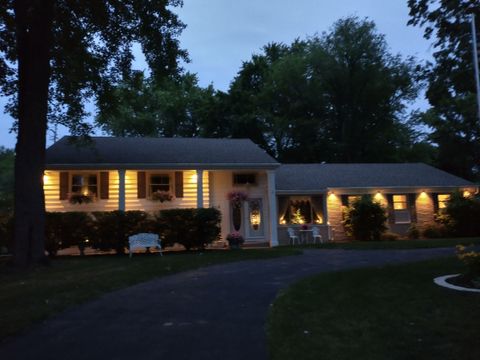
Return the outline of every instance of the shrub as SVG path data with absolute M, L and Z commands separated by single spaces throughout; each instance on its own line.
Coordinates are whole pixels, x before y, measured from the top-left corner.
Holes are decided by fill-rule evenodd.
M 465 198 L 462 193 L 458 192 L 452 195 L 447 205 L 443 222 L 453 236 L 480 236 L 480 221 L 477 220 L 480 218 L 480 201 L 473 197 Z
M 388 229 L 385 224 L 387 217 L 384 209 L 378 202 L 373 202 L 370 196 L 366 195 L 353 202 L 351 206 L 345 209 L 343 225 L 344 225 L 347 235 L 352 236 L 356 239 L 362 241 L 375 240 L 377 241 L 381 239 L 381 235 Z
M 395 233 L 390 232 L 386 232 L 381 235 L 381 240 L 384 241 L 396 241 L 400 239 L 400 235 Z
M 457 257 L 466 265 L 467 269 L 466 274 L 469 278 L 474 279 L 480 277 L 480 252 L 471 251 L 467 251 L 465 247 L 461 245 L 457 245 Z
M 437 238 L 441 238 L 449 236 L 449 234 L 448 230 L 446 226 L 441 224 L 429 224 L 424 227 L 422 232 L 423 236 L 423 237 L 431 239 Z
M 194 213 L 194 228 L 192 242 L 192 246 L 203 248 L 214 241 L 219 239 L 221 231 L 221 213 L 218 209 L 214 208 L 197 208 Z
M 415 223 L 412 223 L 409 228 L 407 232 L 407 234 L 408 238 L 413 240 L 415 239 L 419 239 L 421 234 L 420 230 L 419 229 Z
M 208 244 L 219 238 L 221 215 L 220 211 L 214 208 L 201 208 L 199 209 L 174 209 L 162 210 L 155 214 L 157 232 L 161 234 L 162 242 L 162 246 L 172 246 L 176 243 L 183 245 L 188 251 L 192 248 L 198 248 L 202 249 Z
M 87 241 L 92 233 L 92 219 L 87 212 L 48 212 L 46 213 L 45 240 L 45 248 L 48 252 L 50 256 L 55 256 L 59 249 L 67 248 L 73 246 L 77 246 L 82 254 L 84 249 L 87 245 Z
M 147 213 L 142 211 L 113 211 L 111 212 L 96 212 L 92 213 L 95 220 L 94 227 L 94 231 L 92 234 L 92 247 L 104 251 L 114 249 L 119 254 L 123 254 L 128 243 L 128 236 L 141 232 L 147 232 L 151 226 Z

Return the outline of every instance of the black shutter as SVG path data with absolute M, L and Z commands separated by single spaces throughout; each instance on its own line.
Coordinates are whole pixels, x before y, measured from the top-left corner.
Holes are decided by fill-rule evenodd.
M 408 203 L 410 214 L 410 216 L 411 222 L 417 223 L 416 201 L 416 194 L 408 194 Z
M 183 176 L 183 172 L 179 171 L 175 172 L 175 197 L 179 198 L 183 198 L 184 196 L 184 189 Z
M 434 210 L 434 214 L 437 214 L 439 210 L 438 193 L 432 193 L 433 203 Z
M 349 206 L 348 199 L 348 195 L 341 195 L 341 198 L 342 206 L 348 207 Z
M 103 199 L 109 199 L 109 172 L 100 172 L 100 198 Z
M 59 200 L 67 200 L 68 196 L 69 188 L 69 173 L 67 172 L 60 172 L 60 177 L 59 196 Z
M 144 171 L 141 171 L 137 172 L 137 198 L 146 198 L 146 174 Z
M 386 195 L 387 199 L 388 217 L 388 222 L 392 224 L 395 223 L 395 218 L 393 200 L 393 196 L 392 194 L 388 194 Z

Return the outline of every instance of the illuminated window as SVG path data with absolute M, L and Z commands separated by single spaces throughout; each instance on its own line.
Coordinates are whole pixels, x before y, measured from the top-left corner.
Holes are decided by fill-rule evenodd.
M 405 195 L 393 195 L 393 204 L 394 210 L 405 210 L 408 208 L 407 205 L 407 196 Z
M 158 191 L 169 192 L 170 190 L 170 178 L 168 175 L 160 174 L 152 174 L 150 177 L 150 194 L 151 194 Z
M 438 202 L 438 208 L 440 209 L 444 209 L 446 208 L 448 203 L 450 200 L 451 195 L 447 194 L 440 194 L 437 196 Z
M 298 225 L 305 224 L 324 224 L 323 207 L 323 196 L 278 196 L 278 202 L 279 222 L 281 225 L 298 224 Z
M 348 199 L 348 205 L 350 206 L 356 201 L 357 201 L 361 199 L 361 196 L 357 195 L 349 195 L 347 199 Z
M 411 216 L 410 211 L 408 207 L 408 200 L 407 195 L 392 195 L 393 204 L 393 208 L 394 222 L 398 224 L 406 224 L 411 222 Z
M 77 195 L 93 196 L 97 196 L 97 190 L 98 186 L 97 183 L 97 174 L 73 174 L 72 176 L 71 189 L 71 193 Z

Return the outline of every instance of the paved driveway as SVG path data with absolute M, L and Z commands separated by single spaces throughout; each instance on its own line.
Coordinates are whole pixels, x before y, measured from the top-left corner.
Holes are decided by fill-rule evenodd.
M 373 266 L 421 260 L 439 256 L 453 255 L 454 249 L 424 249 L 420 250 L 357 251 L 335 250 L 306 250 L 303 255 L 266 260 L 247 261 L 214 266 L 157 279 L 108 294 L 98 299 L 65 312 L 33 328 L 24 335 L 4 341 L 0 346 L 0 359 L 60 359 L 64 360 L 85 359 L 147 359 L 244 360 L 267 359 L 266 337 L 264 329 L 267 312 L 279 290 L 308 275 L 351 268 Z

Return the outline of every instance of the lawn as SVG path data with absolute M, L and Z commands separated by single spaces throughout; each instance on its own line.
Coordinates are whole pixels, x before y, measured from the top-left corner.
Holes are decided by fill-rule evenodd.
M 271 358 L 275 360 L 285 359 L 320 360 L 325 359 L 388 360 L 403 359 L 480 359 L 479 331 L 480 327 L 480 295 L 458 292 L 439 287 L 431 282 L 434 277 L 458 272 L 462 267 L 456 259 L 446 258 L 411 264 L 322 274 L 301 281 L 282 293 L 275 302 L 269 315 L 267 328 Z
M 386 241 L 369 241 L 365 242 L 359 241 L 330 243 L 322 244 L 312 244 L 295 246 L 295 248 L 310 248 L 333 249 L 361 250 L 390 249 L 412 249 L 429 248 L 452 247 L 459 245 L 480 245 L 480 238 L 446 238 L 442 239 L 428 239 L 408 240 Z
M 260 259 L 290 255 L 299 254 L 299 250 L 284 248 L 276 249 L 252 249 L 241 251 L 206 251 L 202 253 L 172 253 L 161 257 L 157 254 L 143 255 L 135 255 L 131 260 L 126 256 L 101 256 L 69 257 L 59 258 L 51 262 L 50 266 L 37 268 L 27 273 L 13 273 L 6 265 L 6 261 L 0 262 L 0 328 L 0 339 L 19 332 L 34 323 L 44 319 L 70 306 L 84 302 L 98 297 L 104 293 L 125 287 L 157 277 L 163 276 L 178 272 L 221 263 L 253 259 Z

